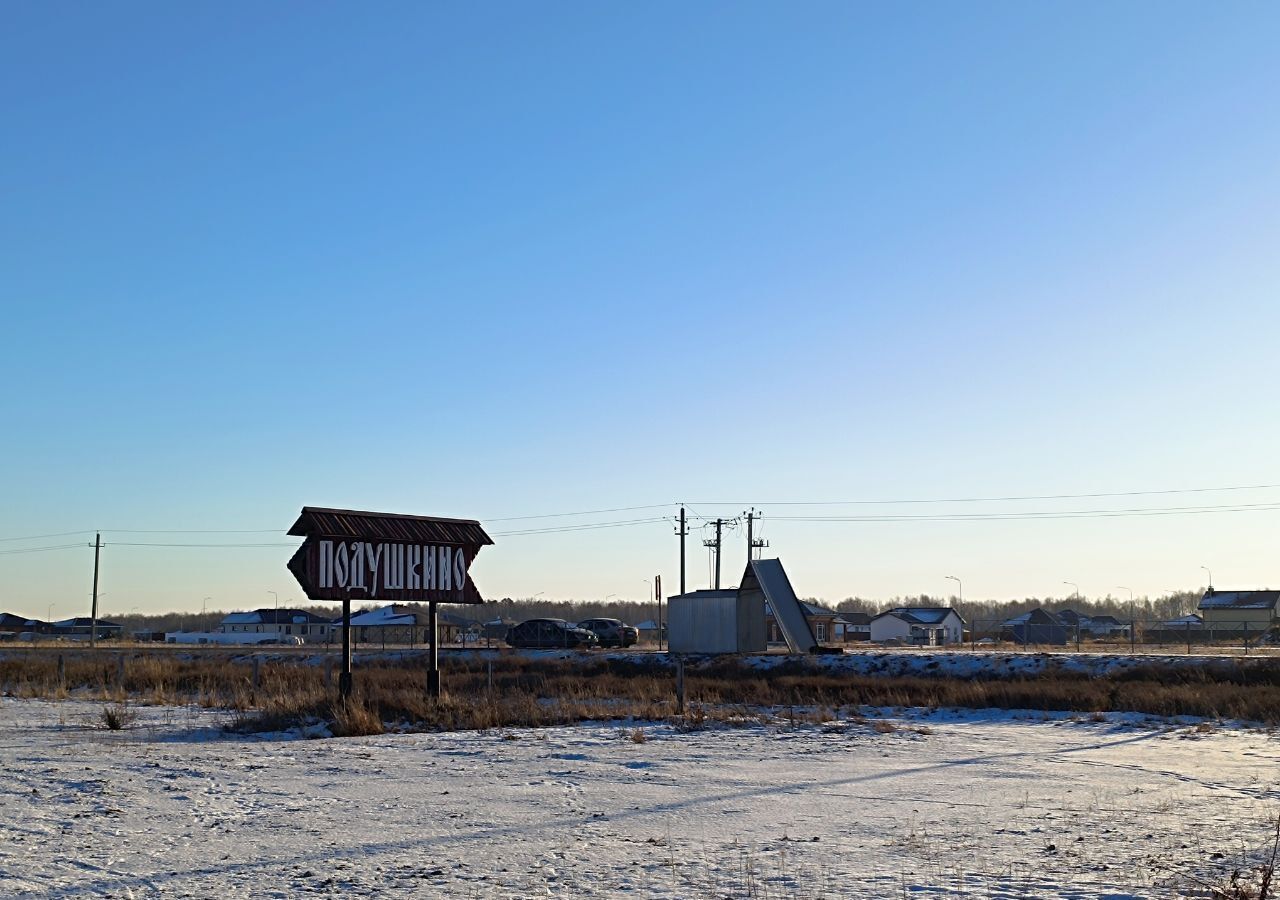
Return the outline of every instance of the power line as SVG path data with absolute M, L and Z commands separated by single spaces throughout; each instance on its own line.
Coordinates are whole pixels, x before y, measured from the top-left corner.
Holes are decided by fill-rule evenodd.
M 71 549 L 76 549 L 93 546 L 79 543 L 50 546 L 6 550 L 0 551 L 0 555 L 11 555 Z
M 1205 514 L 1280 510 L 1280 502 L 1267 503 L 1192 507 L 1171 507 L 1085 510 L 1075 511 L 1044 511 L 977 513 L 948 513 L 914 515 L 820 516 L 773 516 L 774 521 L 814 523 L 882 523 L 928 521 L 978 521 L 1045 520 Z
M 8 542 L 33 540 L 94 534 L 93 530 L 84 530 L 82 531 L 75 531 L 25 536 L 0 538 L 0 542 Z
M 569 517 L 631 511 L 669 508 L 679 504 L 669 503 L 608 508 L 582 511 L 495 518 L 488 518 L 483 521 L 489 522 L 500 522 Z
M 506 532 L 495 532 L 493 536 L 498 537 L 583 531 L 607 528 L 613 528 L 655 523 L 665 523 L 669 521 L 667 517 L 652 517 L 612 522 L 592 523 L 587 523 L 576 525 L 568 525 L 526 529 Z
M 152 547 L 175 548 L 267 548 L 296 547 L 296 544 L 278 542 L 268 543 L 171 543 L 149 542 L 111 542 L 103 546 L 120 547 Z
M 773 501 L 751 500 L 708 500 L 690 501 L 713 505 L 740 505 L 744 504 L 794 506 L 873 505 L 962 503 L 1031 501 L 1046 500 L 1087 499 L 1240 491 L 1280 489 L 1280 484 L 1264 484 L 1218 487 L 1070 494 L 983 497 L 833 500 L 806 501 L 792 500 Z

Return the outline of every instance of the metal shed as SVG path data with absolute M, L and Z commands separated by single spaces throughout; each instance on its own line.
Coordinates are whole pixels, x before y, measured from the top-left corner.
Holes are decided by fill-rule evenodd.
M 668 598 L 668 631 L 670 652 L 674 654 L 719 654 L 764 652 L 766 648 L 766 635 L 763 603 L 743 595 L 736 589 L 698 590 Z

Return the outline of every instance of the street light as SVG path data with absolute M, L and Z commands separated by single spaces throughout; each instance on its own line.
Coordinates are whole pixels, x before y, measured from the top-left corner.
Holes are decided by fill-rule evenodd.
M 961 579 L 956 576 L 949 575 L 944 577 L 949 580 L 956 580 L 958 587 L 958 603 L 963 603 L 963 588 Z
M 1213 578 L 1211 570 L 1206 566 L 1199 566 L 1208 573 L 1208 587 L 1211 591 L 1213 587 Z
M 1076 645 L 1077 653 L 1080 649 L 1080 614 L 1078 609 L 1074 610 L 1076 617 L 1075 631 L 1076 635 Z M 1079 589 L 1077 584 L 1067 581 L 1062 582 L 1074 588 L 1075 604 L 1078 608 L 1079 604 Z
M 278 592 L 269 589 L 265 592 L 273 594 L 275 602 L 275 608 L 278 612 Z
M 1123 586 L 1117 586 L 1117 589 L 1123 589 L 1129 592 L 1131 615 L 1130 631 L 1131 645 L 1131 650 L 1133 649 L 1135 642 L 1136 618 L 1133 591 L 1131 588 Z

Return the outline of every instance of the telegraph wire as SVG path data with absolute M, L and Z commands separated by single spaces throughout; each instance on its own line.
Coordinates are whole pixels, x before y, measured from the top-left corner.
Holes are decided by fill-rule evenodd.
M 1238 491 L 1280 489 L 1280 484 L 1261 484 L 1218 487 L 1170 489 L 1135 491 L 1067 494 L 953 498 L 874 499 L 805 501 L 793 500 L 768 501 L 758 500 L 707 500 L 691 501 L 711 505 L 738 505 L 747 504 L 785 506 L 879 505 L 1003 502 L 1131 497 Z
M 74 531 L 36 535 L 10 537 L 0 538 L 0 542 L 9 542 L 44 539 L 59 537 L 67 537 L 93 534 L 93 530 L 86 530 L 82 531 Z
M 76 543 L 42 547 L 28 548 L 12 549 L 0 551 L 0 555 L 12 555 L 81 548 L 88 547 L 92 547 L 92 545 Z
M 668 503 L 598 509 L 582 511 L 493 518 L 487 518 L 483 521 L 492 522 L 500 522 L 569 517 L 588 515 L 656 509 L 665 509 L 679 504 Z
M 932 521 L 941 522 L 1035 520 L 1055 520 L 1085 518 L 1107 518 L 1263 511 L 1280 510 L 1280 502 L 1191 507 L 1169 507 L 1085 510 L 1073 511 L 1043 511 L 976 513 L 947 513 L 916 515 L 818 516 L 772 516 L 773 521 L 815 523 L 878 523 Z

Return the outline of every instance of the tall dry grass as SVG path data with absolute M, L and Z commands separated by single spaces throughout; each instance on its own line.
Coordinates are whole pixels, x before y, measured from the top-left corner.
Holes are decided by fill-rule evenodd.
M 559 724 L 587 720 L 664 719 L 674 715 L 674 675 L 661 657 L 597 657 L 587 654 L 565 659 L 537 659 L 516 654 L 451 656 L 441 659 L 446 696 L 437 700 L 427 697 L 425 659 L 421 656 L 374 656 L 357 662 L 355 697 L 346 705 L 336 703 L 335 672 L 315 659 L 260 655 L 256 690 L 251 653 L 221 651 L 186 653 L 138 650 L 125 653 L 85 650 L 65 653 L 65 681 L 58 680 L 57 651 L 0 653 L 0 691 L 13 696 L 55 698 L 72 696 L 115 701 L 173 704 L 191 703 L 238 711 L 244 727 L 263 729 L 314 720 L 329 722 L 334 733 L 367 734 L 386 728 L 449 730 Z M 943 707 L 1023 709 L 1090 713 L 1111 711 L 1240 719 L 1280 725 L 1280 664 L 1210 668 L 1138 667 L 1112 677 L 1095 677 L 1058 670 L 1030 677 L 978 678 L 861 675 L 817 669 L 801 660 L 758 672 L 731 658 L 688 665 L 685 678 L 688 705 L 716 719 L 758 720 L 763 713 L 785 709 L 814 721 L 857 712 L 860 707 Z

